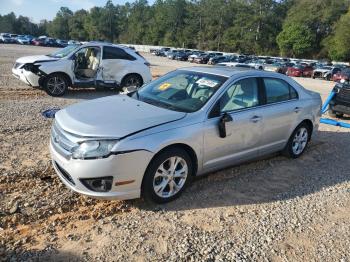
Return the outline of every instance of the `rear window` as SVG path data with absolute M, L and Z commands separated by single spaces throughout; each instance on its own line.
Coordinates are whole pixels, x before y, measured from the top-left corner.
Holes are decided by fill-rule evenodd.
M 121 48 L 105 46 L 103 49 L 103 55 L 102 59 L 115 59 L 128 60 L 132 60 L 130 61 L 136 60 L 136 58 L 126 52 L 122 49 Z
M 287 101 L 293 99 L 297 99 L 298 97 L 297 91 L 286 82 L 282 80 L 278 79 L 270 78 L 264 78 L 263 80 L 264 82 L 266 94 L 266 100 L 267 104 L 275 103 L 280 102 Z

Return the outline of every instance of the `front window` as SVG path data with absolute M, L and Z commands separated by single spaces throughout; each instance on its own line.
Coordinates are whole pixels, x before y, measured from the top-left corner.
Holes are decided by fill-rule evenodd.
M 156 80 L 145 86 L 132 96 L 147 103 L 172 110 L 184 112 L 194 112 L 200 109 L 220 87 L 227 79 L 226 77 L 204 73 L 181 70 L 177 70 L 166 75 Z
M 77 49 L 78 45 L 70 45 L 66 47 L 55 52 L 48 55 L 50 57 L 58 58 L 62 58 L 67 56 L 71 53 L 76 49 Z
M 227 112 L 242 109 L 253 107 L 259 105 L 258 92 L 258 84 L 256 78 L 248 78 L 239 81 L 235 83 L 230 87 L 228 89 L 221 98 L 219 104 L 220 102 L 220 112 Z

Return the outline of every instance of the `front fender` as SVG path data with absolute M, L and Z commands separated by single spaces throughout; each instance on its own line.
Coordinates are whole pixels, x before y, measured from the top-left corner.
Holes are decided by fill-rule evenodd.
M 198 170 L 199 172 L 202 166 L 203 144 L 203 122 L 194 124 L 157 132 L 156 131 L 150 134 L 143 135 L 141 134 L 132 137 L 128 137 L 120 141 L 113 150 L 114 151 L 146 150 L 151 152 L 155 155 L 163 149 L 169 146 L 176 144 L 184 144 L 192 148 L 195 153 L 197 157 L 198 163 Z

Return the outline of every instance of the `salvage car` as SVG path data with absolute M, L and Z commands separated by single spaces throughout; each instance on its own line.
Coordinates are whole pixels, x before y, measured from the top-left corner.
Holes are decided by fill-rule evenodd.
M 217 55 L 215 56 L 210 58 L 208 62 L 209 65 L 215 65 L 219 63 L 225 62 L 229 62 L 231 61 L 230 56 L 225 56 L 221 55 L 217 56 Z
M 207 64 L 210 58 L 211 58 L 210 54 L 204 53 L 199 55 L 193 59 L 193 62 L 199 64 Z
M 264 63 L 264 70 L 271 72 L 276 72 L 281 73 L 283 72 L 282 67 L 283 69 L 283 65 L 280 63 L 275 62 L 271 64 L 266 63 L 265 65 Z
M 0 36 L 0 42 L 3 43 L 13 43 L 11 38 L 10 34 L 5 33 L 1 33 Z
M 313 79 L 318 78 L 319 78 L 331 81 L 333 75 L 341 71 L 341 68 L 339 67 L 326 66 L 322 66 L 318 68 L 316 68 L 313 72 L 312 77 Z
M 350 81 L 350 68 L 343 68 L 343 69 L 332 76 L 332 81 L 337 82 L 342 82 L 340 81 L 346 82 Z
M 31 43 L 36 46 L 45 46 L 45 39 L 41 38 L 35 38 L 33 39 L 32 39 Z
M 183 51 L 180 51 L 176 53 L 174 59 L 180 61 L 187 61 L 188 57 L 188 54 L 187 53 Z
M 31 44 L 31 40 L 29 39 L 24 36 L 18 36 L 16 39 L 16 40 L 18 44 L 27 45 Z
M 139 87 L 146 83 L 150 82 L 152 78 L 148 62 L 134 50 L 123 46 L 97 42 L 93 42 L 83 45 L 70 45 L 49 55 L 32 56 L 19 58 L 16 62 L 12 69 L 13 75 L 27 84 L 34 87 L 42 87 L 50 96 L 63 96 L 69 87 L 84 87 L 111 88 L 120 91 L 124 88 L 133 87 Z
M 59 177 L 66 186 L 79 193 L 96 198 L 109 199 L 129 199 L 142 197 L 160 203 L 168 202 L 178 197 L 184 190 L 192 178 L 268 154 L 281 151 L 287 156 L 294 158 L 300 157 L 306 149 L 313 132 L 318 128 L 321 108 L 321 99 L 319 94 L 305 89 L 292 79 L 284 75 L 257 70 L 237 69 L 223 67 L 194 67 L 179 69 L 169 73 L 145 85 L 140 89 L 132 93 L 101 98 L 72 105 L 56 113 L 51 135 L 50 148 L 53 166 Z
M 344 114 L 350 115 L 350 84 L 349 80 L 345 81 L 346 80 L 341 80 L 341 82 L 337 83 L 333 89 L 335 93 L 335 94 L 329 104 L 328 113 L 331 117 L 343 117 Z
M 286 73 L 288 76 L 295 77 L 311 77 L 313 74 L 313 70 L 314 70 L 312 66 L 295 65 L 291 67 L 288 67 Z

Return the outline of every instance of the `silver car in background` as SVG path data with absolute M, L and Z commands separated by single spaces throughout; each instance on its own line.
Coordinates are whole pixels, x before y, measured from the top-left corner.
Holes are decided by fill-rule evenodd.
M 191 67 L 171 72 L 144 86 L 137 91 L 126 95 L 111 96 L 72 105 L 56 113 L 55 120 L 52 130 L 50 149 L 55 170 L 63 182 L 74 191 L 96 198 L 111 199 L 129 199 L 141 197 L 160 203 L 171 201 L 180 195 L 192 177 L 201 175 L 267 154 L 280 151 L 292 158 L 297 158 L 304 152 L 313 132 L 317 129 L 320 117 L 321 99 L 319 94 L 305 89 L 289 77 L 277 73 L 225 67 Z

